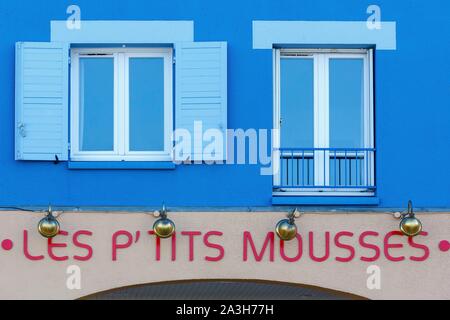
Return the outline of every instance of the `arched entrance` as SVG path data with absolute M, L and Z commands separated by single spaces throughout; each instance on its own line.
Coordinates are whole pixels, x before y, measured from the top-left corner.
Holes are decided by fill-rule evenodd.
M 100 293 L 84 298 L 86 300 L 360 300 L 364 298 L 345 293 L 333 291 L 321 288 L 288 284 L 259 281 L 191 281 L 187 282 L 165 283 L 138 286 L 123 288 Z

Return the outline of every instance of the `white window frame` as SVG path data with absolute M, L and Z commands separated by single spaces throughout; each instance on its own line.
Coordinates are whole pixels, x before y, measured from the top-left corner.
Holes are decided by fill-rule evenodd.
M 364 117 L 364 148 L 375 149 L 374 124 L 374 92 L 373 49 L 273 49 L 274 61 L 274 126 L 275 132 L 273 144 L 274 150 L 279 150 L 281 143 L 281 58 L 304 59 L 314 59 L 314 148 L 330 148 L 329 115 L 329 59 L 359 58 L 364 60 L 365 82 L 364 90 L 365 94 Z M 334 189 L 317 187 L 317 189 L 298 188 L 284 189 L 280 192 L 274 192 L 274 196 L 372 196 L 375 192 L 369 192 L 365 189 Z M 329 161 L 325 160 L 330 156 L 326 153 L 315 155 L 315 185 L 329 185 L 329 174 L 324 174 L 322 169 L 325 161 L 326 172 L 329 172 Z M 279 152 L 274 152 L 274 159 L 274 185 L 281 185 L 281 158 Z M 374 154 L 369 154 L 369 160 L 372 166 L 366 181 L 371 185 L 375 185 L 375 159 Z
M 173 48 L 73 48 L 71 52 L 71 151 L 71 161 L 104 161 L 108 162 L 125 161 L 134 161 L 163 162 L 173 161 L 172 135 L 173 131 Z M 129 102 L 129 59 L 134 57 L 151 58 L 164 58 L 164 150 L 148 152 L 136 152 L 130 151 Z M 79 81 L 79 58 L 105 58 L 110 57 L 114 59 L 114 151 L 103 152 L 99 151 L 80 151 L 80 135 L 79 126 L 80 122 Z

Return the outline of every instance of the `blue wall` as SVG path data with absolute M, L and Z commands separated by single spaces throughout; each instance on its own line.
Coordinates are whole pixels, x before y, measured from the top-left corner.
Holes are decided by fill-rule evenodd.
M 450 208 L 450 67 L 449 19 L 450 2 L 446 0 L 376 1 L 346 0 L 316 0 L 226 1 L 194 0 L 148 1 L 124 0 L 95 1 L 91 0 L 65 1 L 61 0 L 35 1 L 0 1 L 0 206 L 31 206 L 51 203 L 68 206 L 158 206 L 164 201 L 170 206 L 270 206 L 272 198 L 272 178 L 261 176 L 259 166 L 182 166 L 173 171 L 70 171 L 66 164 L 14 162 L 14 44 L 18 41 L 50 41 L 50 20 L 66 20 L 66 7 L 72 4 L 80 5 L 84 20 L 193 20 L 195 24 L 195 41 L 229 41 L 229 128 L 272 128 L 272 51 L 252 49 L 252 20 L 328 20 L 363 21 L 367 19 L 366 9 L 371 3 L 381 6 L 383 21 L 397 21 L 397 51 L 377 51 L 376 60 L 376 98 L 377 176 L 381 208 L 402 207 L 408 199 L 413 199 L 416 206 L 427 208 Z

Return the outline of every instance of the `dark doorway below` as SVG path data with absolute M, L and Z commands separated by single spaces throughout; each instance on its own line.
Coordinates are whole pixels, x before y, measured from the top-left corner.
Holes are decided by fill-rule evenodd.
M 256 282 L 212 281 L 214 282 L 189 282 L 147 285 L 120 289 L 94 295 L 86 298 L 88 300 L 347 300 L 358 299 L 358 297 L 343 293 L 335 292 L 323 289 L 283 284 Z

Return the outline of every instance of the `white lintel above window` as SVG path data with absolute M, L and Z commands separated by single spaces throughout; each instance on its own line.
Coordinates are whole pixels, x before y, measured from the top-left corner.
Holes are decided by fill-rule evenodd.
M 381 29 L 369 29 L 367 25 L 367 21 L 253 21 L 253 49 L 271 49 L 275 46 L 286 46 L 290 45 L 303 48 L 317 48 L 324 47 L 341 48 L 376 47 L 377 50 L 396 50 L 396 22 L 381 22 Z
M 179 42 L 194 42 L 194 21 L 86 21 L 82 20 L 80 29 L 69 29 L 67 26 L 67 21 L 51 21 L 51 42 L 61 42 L 75 44 L 173 44 Z

